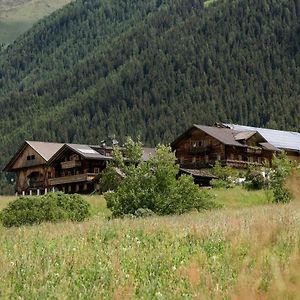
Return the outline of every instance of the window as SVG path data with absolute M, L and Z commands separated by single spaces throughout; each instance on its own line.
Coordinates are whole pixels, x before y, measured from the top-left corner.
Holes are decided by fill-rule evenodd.
M 97 174 L 101 171 L 100 170 L 99 168 L 94 168 L 94 173 Z
M 30 160 L 30 155 L 28 155 L 27 158 L 27 160 Z
M 34 160 L 35 159 L 35 155 L 31 155 L 31 160 Z

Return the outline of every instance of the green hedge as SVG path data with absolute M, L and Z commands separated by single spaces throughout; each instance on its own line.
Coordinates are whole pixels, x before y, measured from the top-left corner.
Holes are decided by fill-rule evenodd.
M 72 195 L 68 195 L 61 192 L 56 193 L 51 193 L 38 197 L 33 196 L 27 197 L 23 196 L 9 203 L 7 208 L 1 211 L 0 216 L 3 226 L 7 227 L 38 224 L 44 222 L 56 222 L 69 220 L 74 221 L 82 221 L 90 215 L 90 210 L 89 212 L 90 205 L 80 196 L 76 194 Z

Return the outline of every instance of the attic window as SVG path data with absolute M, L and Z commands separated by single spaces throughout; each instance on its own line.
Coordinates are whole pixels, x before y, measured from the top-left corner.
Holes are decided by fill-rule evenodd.
M 30 160 L 35 160 L 35 155 L 28 155 L 27 158 L 28 162 Z

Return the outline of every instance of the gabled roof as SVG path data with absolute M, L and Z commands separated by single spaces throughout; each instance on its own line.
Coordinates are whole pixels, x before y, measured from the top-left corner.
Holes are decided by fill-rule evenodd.
M 82 157 L 86 159 L 101 160 L 109 160 L 112 158 L 101 154 L 97 151 L 96 152 L 97 147 L 95 146 L 91 146 L 83 144 L 72 144 L 68 143 L 63 145 L 63 146 L 59 151 L 54 154 L 48 162 L 48 164 L 50 164 L 58 158 L 64 151 L 68 150 L 68 149 L 73 151 Z
M 286 131 L 254 127 L 241 125 L 231 124 L 226 124 L 224 123 L 223 125 L 234 130 L 241 131 L 256 131 L 260 133 L 265 139 L 266 141 L 275 147 L 281 149 L 285 150 L 289 150 L 300 151 L 300 133 L 298 132 Z
M 239 141 L 240 140 L 246 140 L 253 136 L 254 135 L 258 133 L 255 131 L 240 131 L 234 134 L 235 140 Z
M 192 126 L 186 131 L 171 143 L 172 148 L 174 146 L 185 137 L 188 133 L 189 132 L 194 129 L 198 129 L 218 140 L 222 143 L 226 145 L 236 146 L 241 147 L 247 147 L 235 140 L 234 131 L 228 128 L 221 128 L 209 126 L 201 125 L 197 125 L 195 124 Z
M 25 149 L 28 145 L 29 146 L 41 156 L 45 161 L 46 164 L 50 158 L 64 145 L 61 143 L 44 142 L 32 141 L 24 141 L 20 148 L 19 149 L 8 163 L 4 168 L 3 171 L 7 171 L 12 168 L 12 167 L 20 155 Z

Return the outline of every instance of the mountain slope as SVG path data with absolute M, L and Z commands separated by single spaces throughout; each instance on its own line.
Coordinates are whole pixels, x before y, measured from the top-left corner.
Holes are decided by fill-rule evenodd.
M 12 42 L 19 36 L 27 30 L 32 27 L 32 25 L 45 16 L 50 14 L 54 11 L 62 7 L 68 3 L 73 0 L 0 0 L 0 44 L 8 44 Z
M 140 134 L 147 144 L 170 141 L 192 123 L 212 123 L 216 121 L 232 121 L 245 124 L 299 130 L 300 126 L 300 29 L 298 21 L 300 14 L 300 1 L 263 0 L 217 1 L 205 7 L 201 0 L 164 0 L 148 1 L 134 0 L 82 1 L 71 4 L 38 24 L 21 39 L 4 51 L 0 57 L 0 145 L 4 154 L 0 161 L 1 166 L 23 138 L 77 142 L 95 142 L 112 133 L 119 136 Z

